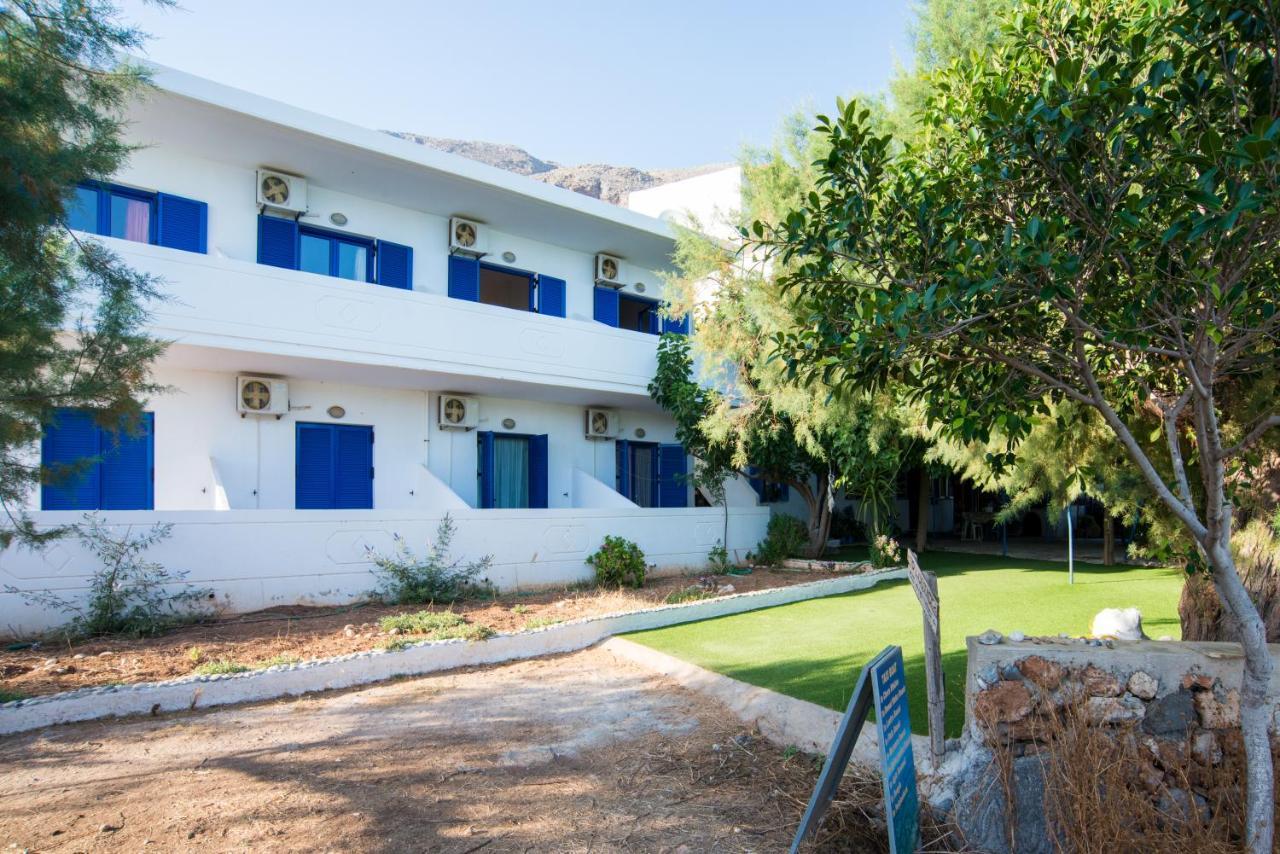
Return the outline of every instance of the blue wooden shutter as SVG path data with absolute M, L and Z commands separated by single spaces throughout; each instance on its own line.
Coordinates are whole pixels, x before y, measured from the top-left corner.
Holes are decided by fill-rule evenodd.
M 629 440 L 617 440 L 615 444 L 616 461 L 615 468 L 615 487 L 617 492 L 627 498 L 631 499 L 631 487 L 630 444 Z
M 100 508 L 104 510 L 154 510 L 154 418 L 152 413 L 144 413 L 135 435 L 122 430 L 114 431 L 100 431 Z
M 594 291 L 594 319 L 613 327 L 619 327 L 619 296 L 618 291 L 612 288 L 597 286 Z
M 479 504 L 482 509 L 493 508 L 495 501 L 494 495 L 495 483 L 495 437 L 493 431 L 482 431 L 478 435 L 479 475 Z
M 648 317 L 649 333 L 656 335 L 661 333 L 663 325 L 663 320 L 660 315 L 657 304 L 650 308 Z
M 298 269 L 299 229 L 295 221 L 263 214 L 258 217 L 258 248 L 257 259 L 258 263 L 290 269 Z
M 566 284 L 565 280 L 540 274 L 538 287 L 539 295 L 539 314 L 561 317 L 566 317 Z
M 678 318 L 668 318 L 664 320 L 664 332 L 678 334 L 686 336 L 690 334 L 690 319 L 688 313 Z
M 162 246 L 192 252 L 207 253 L 207 205 L 203 202 L 162 193 L 157 193 L 157 243 Z
M 373 509 L 373 428 L 368 426 L 333 425 L 334 434 L 333 483 L 333 507 L 343 509 Z
M 548 435 L 532 435 L 529 440 L 529 508 L 548 508 L 549 476 Z
M 687 507 L 687 453 L 681 444 L 664 444 L 659 446 L 658 461 L 659 486 L 658 507 Z
M 87 510 L 98 509 L 100 490 L 100 471 L 96 461 L 99 454 L 99 431 L 90 412 L 76 409 L 60 409 L 55 411 L 53 421 L 45 426 L 41 446 L 41 464 L 56 482 L 43 485 L 41 492 L 41 510 Z M 86 460 L 92 460 L 85 469 L 69 478 L 65 467 L 81 464 Z
M 451 255 L 448 260 L 448 295 L 454 298 L 479 302 L 479 263 L 478 259 L 457 255 Z
M 377 266 L 377 284 L 404 289 L 412 289 L 412 263 L 413 255 L 411 247 L 386 241 L 378 241 L 376 250 Z
M 320 424 L 298 423 L 296 427 L 296 456 L 295 505 L 297 509 L 331 509 L 333 505 L 333 488 L 332 467 L 334 436 L 330 425 Z

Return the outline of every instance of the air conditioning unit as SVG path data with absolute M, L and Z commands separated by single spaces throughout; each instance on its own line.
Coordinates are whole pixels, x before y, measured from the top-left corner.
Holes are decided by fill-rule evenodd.
M 584 428 L 586 439 L 606 439 L 615 438 L 619 435 L 620 429 L 618 414 L 611 410 L 589 408 L 585 410 Z
M 617 288 L 625 286 L 623 263 L 620 258 L 601 253 L 596 255 L 596 271 L 595 280 L 596 284 Z
M 285 173 L 266 169 L 259 169 L 256 174 L 257 180 L 256 196 L 259 205 L 276 210 L 298 213 L 304 213 L 308 210 L 307 197 L 307 182 L 303 178 Z
M 279 419 L 289 412 L 289 390 L 287 382 L 279 379 L 251 376 L 238 376 L 237 381 L 237 410 L 243 417 L 247 415 L 271 415 Z
M 484 224 L 460 217 L 451 217 L 449 224 L 450 231 L 449 244 L 449 254 L 459 254 L 471 256 L 478 258 L 487 254 L 488 238 Z
M 478 401 L 474 398 L 445 393 L 438 396 L 438 421 L 440 429 L 452 429 L 469 430 L 473 429 L 478 425 L 479 415 L 479 408 Z

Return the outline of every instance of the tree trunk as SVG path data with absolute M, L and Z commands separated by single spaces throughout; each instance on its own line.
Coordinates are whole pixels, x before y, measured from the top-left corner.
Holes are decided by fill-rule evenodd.
M 1226 537 L 1219 536 L 1206 546 L 1205 553 L 1213 569 L 1214 583 L 1222 603 L 1238 629 L 1245 658 L 1240 697 L 1241 726 L 1246 758 L 1246 828 L 1249 850 L 1255 854 L 1269 854 L 1272 850 L 1275 792 L 1273 761 L 1269 734 L 1272 710 L 1265 700 L 1274 667 L 1266 642 L 1263 622 L 1236 570 L 1229 543 L 1230 515 L 1226 514 Z
M 1115 564 L 1115 555 L 1116 539 L 1114 525 L 1114 521 L 1104 510 L 1103 519 L 1103 565 L 1111 566 Z
M 927 467 L 921 465 L 918 474 L 917 520 L 915 551 L 922 554 L 926 549 L 931 512 L 931 478 Z
M 829 505 L 829 483 L 827 478 L 820 473 L 817 478 L 817 489 L 812 502 L 809 507 L 810 514 L 807 527 L 809 536 L 808 557 L 816 559 L 821 557 L 825 550 L 829 536 L 831 521 L 831 513 Z

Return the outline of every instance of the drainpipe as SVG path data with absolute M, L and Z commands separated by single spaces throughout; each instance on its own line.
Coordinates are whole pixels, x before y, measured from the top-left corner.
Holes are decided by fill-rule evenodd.
M 1074 584 L 1074 564 L 1073 531 L 1072 506 L 1068 506 L 1066 511 L 1068 542 L 1068 558 L 1069 584 Z

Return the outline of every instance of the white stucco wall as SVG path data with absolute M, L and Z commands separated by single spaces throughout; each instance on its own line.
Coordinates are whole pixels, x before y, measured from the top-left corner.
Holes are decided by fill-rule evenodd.
M 233 613 L 286 604 L 340 604 L 363 598 L 376 584 L 366 548 L 389 554 L 394 548 L 393 534 L 399 534 L 421 555 L 433 539 L 443 513 L 411 510 L 355 511 L 232 510 L 228 511 L 138 511 L 105 513 L 104 518 L 118 532 L 162 522 L 173 522 L 173 534 L 145 555 L 172 570 L 189 572 L 187 583 L 213 590 L 212 604 Z M 636 542 L 659 573 L 704 567 L 709 550 L 723 537 L 723 508 L 641 509 L 637 508 L 575 509 L 534 510 L 451 510 L 457 529 L 451 554 L 468 561 L 490 554 L 494 562 L 486 577 L 502 590 L 525 590 L 580 581 L 592 575 L 584 559 L 598 548 L 606 535 L 619 535 Z M 21 590 L 51 589 L 68 598 L 81 597 L 96 561 L 73 539 L 65 539 L 38 553 L 15 546 L 0 552 L 0 580 Z M 59 625 L 67 617 L 29 605 L 18 593 L 0 593 L 0 624 L 18 631 L 32 631 Z M 764 536 L 769 512 L 764 508 L 734 508 L 730 510 L 729 549 L 739 559 Z M 37 523 L 51 525 L 79 522 L 80 513 L 35 513 Z

